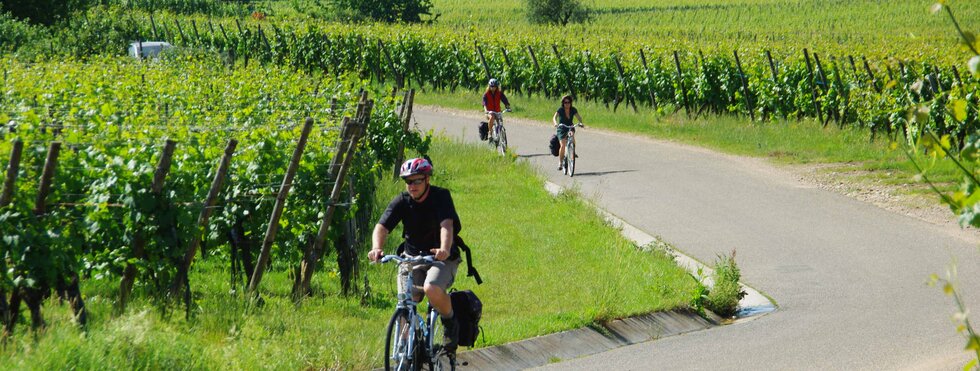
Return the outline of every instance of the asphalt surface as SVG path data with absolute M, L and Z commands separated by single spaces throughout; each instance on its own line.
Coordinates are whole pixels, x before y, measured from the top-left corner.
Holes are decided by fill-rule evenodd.
M 971 308 L 980 308 L 980 255 L 974 235 L 890 212 L 866 203 L 800 183 L 792 174 L 757 159 L 726 155 L 700 148 L 588 128 L 578 130 L 579 161 L 574 179 L 561 175 L 546 143 L 554 130 L 548 116 L 539 121 L 512 119 L 505 120 L 513 153 L 537 166 L 548 179 L 565 187 L 574 185 L 604 209 L 648 233 L 659 236 L 688 255 L 709 264 L 719 255 L 736 250 L 743 282 L 770 296 L 780 309 L 759 319 L 629 346 L 583 358 L 548 365 L 552 369 L 849 369 L 960 369 L 971 358 L 951 319 L 955 307 L 940 289 L 924 284 L 933 273 L 943 276 L 955 258 L 961 288 Z M 479 111 L 462 113 L 428 107 L 415 107 L 416 127 L 476 143 Z

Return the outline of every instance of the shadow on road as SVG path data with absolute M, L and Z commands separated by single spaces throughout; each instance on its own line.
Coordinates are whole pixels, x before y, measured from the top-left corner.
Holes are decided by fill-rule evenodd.
M 588 176 L 598 176 L 610 174 L 621 173 L 635 172 L 637 170 L 613 170 L 613 171 L 591 172 L 578 172 L 574 173 L 575 177 Z
M 518 157 L 523 158 L 529 158 L 538 157 L 549 156 L 554 157 L 549 153 L 536 153 L 532 154 L 526 154 L 518 155 Z

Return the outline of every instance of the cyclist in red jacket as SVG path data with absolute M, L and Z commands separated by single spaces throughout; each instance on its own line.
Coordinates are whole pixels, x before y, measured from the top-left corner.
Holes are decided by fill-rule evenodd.
M 484 112 L 501 112 L 501 101 L 505 105 L 507 109 L 510 109 L 510 103 L 500 87 L 499 81 L 495 78 L 491 78 L 488 83 L 488 87 L 483 97 Z M 494 133 L 495 123 L 495 116 L 491 114 L 487 113 L 489 133 Z

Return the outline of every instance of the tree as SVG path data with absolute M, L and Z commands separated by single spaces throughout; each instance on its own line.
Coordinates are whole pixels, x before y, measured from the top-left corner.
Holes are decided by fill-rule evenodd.
M 431 0 L 336 0 L 336 4 L 338 8 L 350 11 L 355 18 L 366 19 L 390 23 L 398 22 L 417 23 L 422 22 L 421 15 L 431 15 L 430 11 L 432 7 Z
M 67 19 L 71 12 L 85 9 L 88 4 L 88 0 L 4 0 L 0 2 L 0 11 L 8 11 L 15 17 L 19 19 L 26 19 L 35 24 L 51 25 L 61 20 Z
M 584 4 L 579 0 L 526 0 L 528 11 L 528 19 L 533 23 L 558 25 L 565 26 L 570 22 L 579 23 L 588 22 L 594 17 L 593 10 Z

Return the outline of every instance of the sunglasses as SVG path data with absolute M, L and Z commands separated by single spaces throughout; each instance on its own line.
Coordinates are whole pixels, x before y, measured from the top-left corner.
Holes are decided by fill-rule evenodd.
M 406 185 L 420 185 L 424 183 L 425 179 L 426 178 L 419 178 L 415 179 L 405 179 L 404 181 Z
M 570 104 L 573 102 L 569 101 L 564 101 L 561 103 L 566 104 Z

